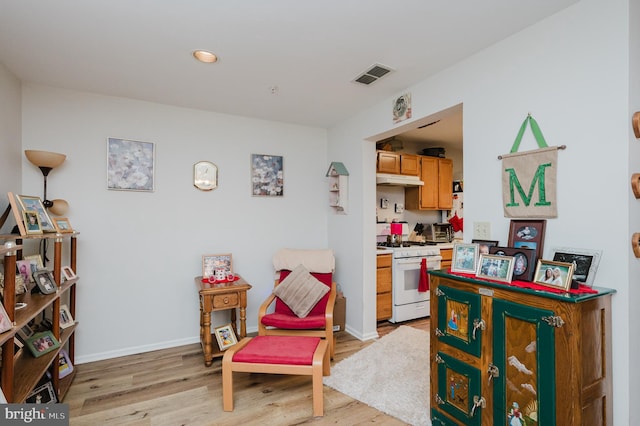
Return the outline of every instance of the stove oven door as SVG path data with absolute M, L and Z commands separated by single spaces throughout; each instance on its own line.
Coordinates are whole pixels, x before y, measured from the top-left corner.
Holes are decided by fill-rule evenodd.
M 418 287 L 420 276 L 420 270 L 422 257 L 412 257 L 412 258 L 393 259 L 392 271 L 393 275 L 392 281 L 393 293 L 393 301 L 394 305 L 402 305 L 425 301 L 429 300 L 429 292 L 418 292 Z M 441 256 L 427 256 L 427 270 L 440 269 Z

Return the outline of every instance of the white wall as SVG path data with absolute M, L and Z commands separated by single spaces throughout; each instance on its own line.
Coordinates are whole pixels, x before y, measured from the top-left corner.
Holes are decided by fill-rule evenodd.
M 637 288 L 630 292 L 631 276 L 637 276 L 638 262 L 630 252 L 630 234 L 640 229 L 638 213 L 629 218 L 629 202 L 637 211 L 637 202 L 629 193 L 630 166 L 639 170 L 637 143 L 630 135 L 629 82 L 629 17 L 627 0 L 602 1 L 584 0 L 411 88 L 414 121 L 462 102 L 464 106 L 464 145 L 465 223 L 468 228 L 475 221 L 491 222 L 492 238 L 507 242 L 510 220 L 503 217 L 498 155 L 508 152 L 524 118 L 531 112 L 551 145 L 567 144 L 567 149 L 559 152 L 558 181 L 559 218 L 548 220 L 545 244 L 545 255 L 556 246 L 602 249 L 604 253 L 595 284 L 618 290 L 613 299 L 613 367 L 615 424 L 629 424 L 629 401 L 640 400 L 636 383 L 633 394 L 629 394 L 630 345 L 637 349 L 639 337 L 630 325 L 630 308 L 640 302 Z M 330 130 L 329 151 L 347 163 L 360 160 L 374 164 L 374 144 L 363 140 L 376 140 L 394 133 L 389 99 Z M 352 188 L 351 194 L 363 194 L 351 204 L 363 203 L 363 239 L 359 238 L 360 230 L 347 239 L 349 247 L 362 264 L 362 325 L 355 333 L 364 337 L 375 333 L 375 251 L 368 235 L 374 233 L 373 206 L 376 194 L 373 177 L 363 179 L 363 186 Z M 535 143 L 529 132 L 520 150 L 534 149 Z M 330 226 L 330 242 L 338 237 L 339 231 Z M 347 317 L 347 327 L 360 326 Z M 354 290 L 347 295 L 353 299 L 359 294 Z M 635 144 L 630 157 L 629 143 Z M 633 104 L 639 109 L 637 94 Z M 356 157 L 363 143 L 362 156 Z M 638 2 L 634 0 L 636 14 Z
M 48 150 L 68 154 L 67 161 L 48 176 L 48 197 L 68 199 L 70 224 L 81 232 L 78 242 L 78 287 L 76 356 L 78 363 L 199 341 L 198 298 L 193 278 L 201 273 L 202 254 L 232 253 L 234 270 L 254 286 L 248 293 L 247 329 L 256 332 L 258 307 L 273 288 L 272 256 L 279 247 L 327 248 L 328 189 L 325 130 L 270 122 L 118 98 L 26 85 L 23 89 L 23 148 Z M 156 189 L 154 193 L 106 190 L 106 143 L 108 136 L 156 143 Z M 250 182 L 250 157 L 252 153 L 284 156 L 285 193 L 283 198 L 252 197 Z M 219 167 L 219 188 L 210 192 L 199 191 L 192 186 L 193 164 L 200 160 L 210 160 Z M 22 193 L 42 196 L 42 174 L 21 155 L 23 171 Z M 216 313 L 212 319 L 213 324 L 224 325 L 229 314 Z
M 8 204 L 7 192 L 20 188 L 21 179 L 20 166 L 16 160 L 21 154 L 21 86 L 20 81 L 0 63 L 0 95 L 2 99 L 0 105 L 0 216 Z M 9 233 L 15 222 L 11 215 L 0 231 L 4 233 Z

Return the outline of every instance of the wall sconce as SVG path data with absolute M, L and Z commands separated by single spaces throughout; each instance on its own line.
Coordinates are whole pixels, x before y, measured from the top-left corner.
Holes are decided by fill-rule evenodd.
M 47 177 L 51 170 L 61 165 L 66 160 L 66 155 L 52 152 L 33 150 L 25 150 L 25 155 L 29 161 L 40 169 L 44 178 L 44 192 L 43 205 L 54 214 L 59 215 L 64 215 L 68 209 L 68 204 L 65 200 L 57 199 L 51 201 L 47 199 Z

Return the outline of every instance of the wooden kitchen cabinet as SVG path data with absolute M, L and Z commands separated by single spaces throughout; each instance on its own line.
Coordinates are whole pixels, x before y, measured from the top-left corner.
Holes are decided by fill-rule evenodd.
M 377 173 L 400 174 L 404 175 L 419 176 L 419 155 L 401 153 L 386 151 L 377 151 L 377 167 L 376 169 Z
M 612 425 L 611 329 L 611 297 L 616 291 L 599 287 L 596 294 L 576 294 L 539 291 L 449 274 L 443 271 L 430 271 L 431 311 L 431 419 L 433 425 L 507 425 L 511 416 L 519 416 L 525 425 Z
M 424 182 L 424 186 L 405 188 L 405 208 L 409 210 L 450 210 L 453 205 L 453 163 L 451 159 L 435 157 L 419 156 L 420 162 L 420 179 Z
M 441 261 L 441 269 L 447 270 L 447 269 L 451 268 L 452 262 L 452 257 L 453 249 L 451 248 L 441 248 L 440 250 L 440 254 L 442 258 Z
M 376 317 L 377 321 L 386 320 L 392 317 L 392 254 L 377 254 L 376 295 L 377 304 L 376 307 Z

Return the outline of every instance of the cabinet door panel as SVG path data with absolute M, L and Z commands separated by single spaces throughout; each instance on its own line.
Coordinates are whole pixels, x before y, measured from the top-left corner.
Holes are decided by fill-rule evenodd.
M 420 208 L 425 209 L 436 209 L 438 206 L 438 190 L 437 186 L 438 178 L 438 159 L 434 157 L 422 157 L 421 162 L 421 179 L 424 183 L 423 187 L 419 187 L 420 195 Z
M 479 327 L 474 331 L 474 324 L 481 320 L 481 299 L 480 295 L 440 285 L 438 295 L 438 309 L 437 328 L 440 332 L 439 340 L 473 355 L 479 357 L 481 353 L 482 339 L 482 331 Z
M 505 419 L 505 425 L 517 424 L 536 425 L 554 425 L 556 416 L 555 403 L 555 339 L 554 328 L 542 319 L 555 315 L 552 311 L 519 304 L 494 298 L 492 323 L 494 327 L 493 356 L 493 363 L 499 370 L 498 376 L 493 378 L 492 383 L 493 388 L 494 424 L 498 424 L 497 419 Z
M 474 398 L 480 398 L 481 384 L 481 375 L 479 370 L 444 353 L 438 352 L 436 357 L 438 377 L 437 382 L 437 394 L 436 401 L 432 401 L 433 404 L 437 404 L 440 409 L 468 425 L 472 426 L 481 424 L 482 408 L 477 408 L 473 411 Z
M 400 174 L 400 158 L 399 154 L 392 153 L 388 152 L 378 152 L 378 157 L 377 172 L 382 173 Z
M 441 209 L 451 209 L 453 206 L 453 167 L 452 160 L 448 159 L 439 159 L 438 182 L 438 207 Z

